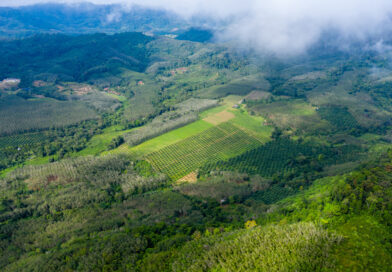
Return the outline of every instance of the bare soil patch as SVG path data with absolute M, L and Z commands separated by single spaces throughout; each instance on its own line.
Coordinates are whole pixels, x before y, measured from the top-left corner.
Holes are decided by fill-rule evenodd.
M 9 89 L 18 87 L 18 85 L 19 85 L 21 81 L 20 79 L 8 78 L 9 79 L 5 79 L 1 81 L 0 82 L 0 89 Z
M 198 172 L 194 171 L 192 172 L 178 180 L 177 179 L 177 184 L 189 182 L 187 183 L 193 183 L 197 182 L 197 173 Z
M 89 85 L 77 84 L 73 84 L 69 86 L 75 93 L 76 95 L 80 96 L 85 95 L 94 91 L 95 91 L 95 88 Z
M 211 116 L 209 116 L 203 119 L 205 121 L 210 123 L 214 125 L 218 125 L 219 124 L 230 120 L 236 116 L 231 112 L 227 111 L 223 111 Z

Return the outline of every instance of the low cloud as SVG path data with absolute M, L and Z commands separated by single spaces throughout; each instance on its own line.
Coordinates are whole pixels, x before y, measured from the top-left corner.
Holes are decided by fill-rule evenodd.
M 163 8 L 175 12 L 188 19 L 194 16 L 201 16 L 216 20 L 225 22 L 225 26 L 217 35 L 220 39 L 232 41 L 241 46 L 263 51 L 279 54 L 299 54 L 304 52 L 321 38 L 324 33 L 331 31 L 338 34 L 339 42 L 364 41 L 371 39 L 387 40 L 391 29 L 392 1 L 388 0 L 268 0 L 145 0 L 122 0 L 104 1 L 96 0 L 90 1 L 98 4 L 119 3 L 129 6 L 136 4 L 156 8 Z M 13 0 L 12 5 L 32 4 L 40 1 L 28 0 Z M 53 1 L 51 2 L 72 3 L 79 2 L 76 0 Z M 111 15 L 109 20 L 115 20 L 115 16 Z M 1 4 L 7 6 L 7 1 Z

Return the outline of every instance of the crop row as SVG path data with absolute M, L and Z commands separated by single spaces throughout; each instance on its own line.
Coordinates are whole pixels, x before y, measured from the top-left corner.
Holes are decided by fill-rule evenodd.
M 329 122 L 333 125 L 338 129 L 341 130 L 350 130 L 350 129 L 358 127 L 359 125 L 357 121 L 348 110 L 347 108 L 334 106 L 324 106 L 326 107 L 321 107 L 318 112 L 321 117 Z
M 258 174 L 269 177 L 277 173 L 285 173 L 289 172 L 294 168 L 302 164 L 307 163 L 307 158 L 312 157 L 316 159 L 319 154 L 324 154 L 330 151 L 324 147 L 301 143 L 287 139 L 281 139 L 269 142 L 262 146 L 246 152 L 238 156 L 232 158 L 226 161 L 219 161 L 205 165 L 202 169 L 202 173 L 207 173 L 210 171 L 220 170 L 229 171 L 235 171 L 252 174 Z
M 188 138 L 150 154 L 146 158 L 156 169 L 168 175 L 172 180 L 176 180 L 197 169 L 207 163 L 216 162 L 220 160 L 224 160 L 237 155 L 261 145 L 259 141 L 250 136 L 240 129 L 229 123 L 224 123 L 220 125 L 209 129 L 197 135 Z
M 40 133 L 30 133 L 26 134 L 21 134 L 9 136 L 0 137 L 0 149 L 3 148 L 12 147 L 16 147 L 35 144 L 38 143 L 45 141 L 46 138 L 44 134 Z

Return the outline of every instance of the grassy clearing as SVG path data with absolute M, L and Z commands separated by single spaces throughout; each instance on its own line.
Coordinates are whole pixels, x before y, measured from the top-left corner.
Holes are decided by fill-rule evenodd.
M 94 155 L 98 155 L 103 152 L 107 150 L 109 145 L 112 140 L 113 139 L 117 137 L 133 130 L 134 129 L 125 130 L 121 130 L 120 126 L 113 126 L 106 129 L 105 129 L 103 134 L 95 135 L 89 142 L 86 148 L 75 154 L 73 155 L 77 156 Z
M 331 125 L 326 121 L 321 119 L 317 112 L 315 107 L 313 107 L 308 103 L 302 100 L 288 100 L 286 101 L 279 101 L 267 104 L 262 103 L 251 105 L 249 110 L 257 113 L 257 114 L 267 118 L 268 120 L 272 122 L 281 129 L 285 129 L 289 128 L 295 130 L 318 131 L 328 129 Z
M 192 98 L 182 102 L 174 105 L 174 109 L 170 111 L 165 112 L 154 118 L 151 122 L 140 128 L 129 133 L 124 134 L 124 138 L 127 144 L 131 146 L 135 146 L 140 144 L 148 140 L 180 127 L 186 126 L 186 125 L 196 121 L 199 119 L 199 112 L 213 107 L 217 106 L 217 100 L 199 99 Z
M 127 99 L 126 97 L 122 95 L 118 95 L 111 93 L 104 93 L 107 95 L 120 101 L 120 102 L 124 102 L 128 100 Z
M 222 106 L 215 107 L 202 112 L 199 115 L 201 119 L 203 119 L 215 114 L 216 114 L 225 110 L 228 107 L 225 105 L 220 105 Z
M 225 160 L 261 145 L 259 141 L 235 126 L 229 123 L 224 123 L 213 127 L 201 133 L 169 146 L 146 156 L 146 159 L 158 170 L 168 175 L 172 180 L 176 180 L 196 170 L 200 167 L 209 162 L 215 162 L 221 160 Z
M 231 111 L 235 116 L 235 118 L 231 119 L 230 122 L 235 125 L 238 126 L 259 139 L 263 141 L 267 141 L 269 140 L 273 130 L 273 126 L 268 126 L 264 125 L 265 119 L 259 116 L 251 116 L 247 111 L 241 110 L 233 110 Z

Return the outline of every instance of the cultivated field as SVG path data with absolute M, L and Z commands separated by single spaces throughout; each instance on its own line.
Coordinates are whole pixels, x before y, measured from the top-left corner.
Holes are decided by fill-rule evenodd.
M 21 132 L 38 129 L 48 128 L 54 126 L 67 126 L 84 120 L 96 118 L 97 116 L 96 112 L 80 102 L 68 102 L 58 101 L 51 99 L 26 100 L 17 97 L 0 101 L 0 134 L 9 134 L 17 132 Z
M 18 135 L 0 137 L 0 148 L 13 147 L 17 147 L 21 146 L 34 144 L 39 143 L 45 140 L 46 138 L 44 134 L 40 133 L 29 133 L 25 134 L 16 134 Z
M 201 133 L 152 153 L 146 156 L 146 160 L 150 162 L 156 169 L 168 175 L 173 180 L 179 179 L 202 166 L 206 163 L 224 160 L 261 145 L 260 141 L 249 135 L 237 127 L 229 123 L 223 123 Z

